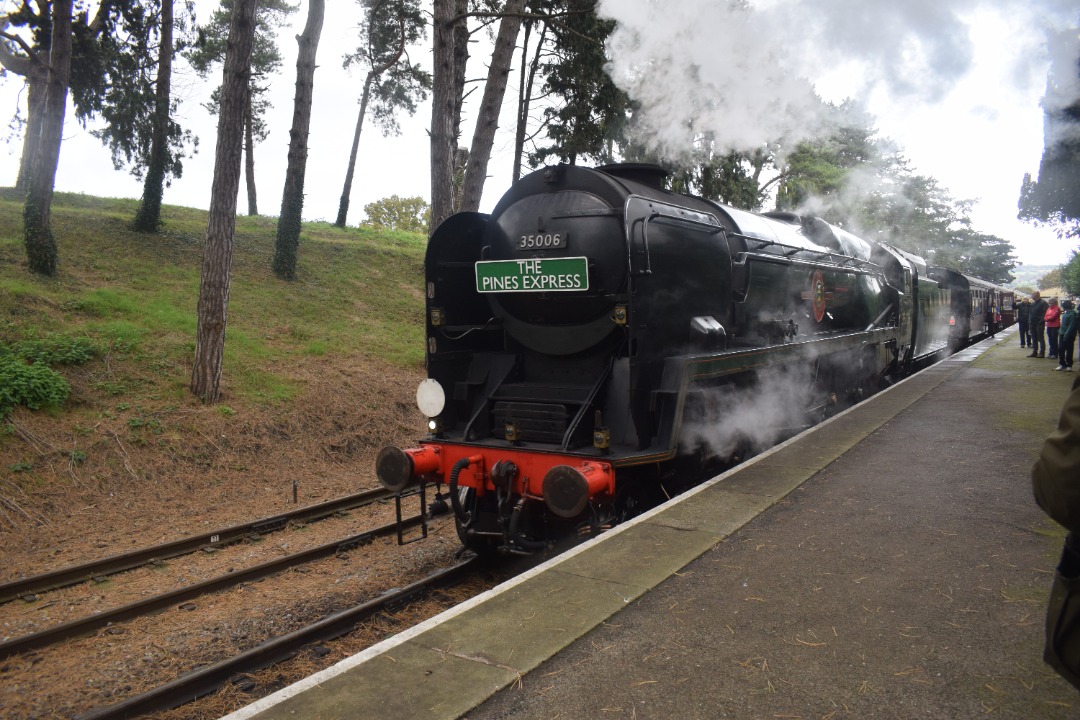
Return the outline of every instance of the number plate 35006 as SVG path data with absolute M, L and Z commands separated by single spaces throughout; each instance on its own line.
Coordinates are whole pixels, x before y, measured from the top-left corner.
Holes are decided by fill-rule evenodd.
M 519 249 L 555 249 L 567 247 L 567 233 L 537 233 L 539 234 L 521 235 L 518 241 Z

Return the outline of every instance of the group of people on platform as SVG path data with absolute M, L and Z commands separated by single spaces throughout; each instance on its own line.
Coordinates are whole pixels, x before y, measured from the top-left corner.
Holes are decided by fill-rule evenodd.
M 1031 354 L 1027 357 L 1058 359 L 1058 366 L 1053 370 L 1071 372 L 1078 329 L 1077 312 L 1073 300 L 1066 299 L 1059 305 L 1056 296 L 1047 301 L 1043 299 L 1038 291 L 1034 291 L 1030 299 L 1024 299 L 1017 307 L 1017 320 L 1019 328 L 1021 348 L 1031 348 Z

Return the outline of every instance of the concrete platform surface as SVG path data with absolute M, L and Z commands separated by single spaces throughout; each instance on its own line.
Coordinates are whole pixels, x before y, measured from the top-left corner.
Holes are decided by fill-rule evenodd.
M 595 541 L 588 542 L 455 609 L 226 717 L 230 720 L 365 718 L 540 718 L 1080 718 L 1080 697 L 1040 661 L 1046 594 L 1063 532 L 1040 512 L 1031 497 L 1029 472 L 1043 438 L 1053 429 L 1072 378 L 1047 360 L 1029 359 L 1009 330 L 912 378 Z

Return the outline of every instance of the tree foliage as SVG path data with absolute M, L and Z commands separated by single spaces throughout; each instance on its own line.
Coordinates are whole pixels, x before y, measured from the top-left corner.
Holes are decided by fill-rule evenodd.
M 847 191 L 857 170 L 868 169 L 874 174 L 886 172 L 896 165 L 897 159 L 885 142 L 875 141 L 871 118 L 849 103 L 838 106 L 827 106 L 827 110 L 833 117 L 834 127 L 832 131 L 817 138 L 801 142 L 790 152 L 785 155 L 774 180 L 777 184 L 776 205 L 778 209 L 790 210 L 814 203 L 826 206 L 840 206 L 846 203 L 841 196 Z
M 432 81 L 431 75 L 417 63 L 412 63 L 408 49 L 427 37 L 426 26 L 427 22 L 418 0 L 356 0 L 366 7 L 365 19 L 360 29 L 356 51 L 346 56 L 343 63 L 346 68 L 356 65 L 373 74 L 371 80 L 370 110 L 372 119 L 385 135 L 396 135 L 400 133 L 398 114 L 403 111 L 412 116 L 417 108 L 417 103 L 426 100 Z
M 245 173 L 248 196 L 248 215 L 257 215 L 257 207 L 254 162 L 254 145 L 265 140 L 269 133 L 264 116 L 271 105 L 267 97 L 271 82 L 281 68 L 283 58 L 277 44 L 278 30 L 288 22 L 290 16 L 298 10 L 299 5 L 293 5 L 284 0 L 261 0 L 258 5 L 254 46 L 251 53 L 249 88 L 244 120 Z M 207 23 L 199 26 L 194 44 L 184 52 L 184 57 L 203 78 L 224 61 L 234 0 L 221 0 L 221 5 Z M 219 112 L 221 85 L 213 93 L 206 107 L 213 115 Z
M 281 68 L 283 58 L 277 44 L 278 31 L 300 7 L 283 0 L 259 0 L 255 39 L 251 57 L 251 73 L 250 88 L 253 113 L 250 120 L 255 137 L 260 142 L 266 139 L 269 130 L 265 123 L 265 112 L 269 107 L 269 101 L 265 99 L 271 80 Z M 194 40 L 184 51 L 183 55 L 200 76 L 205 78 L 224 61 L 234 0 L 221 0 L 221 5 L 207 22 L 198 26 Z M 217 87 L 206 107 L 211 113 L 216 114 L 219 110 L 221 86 Z
M 70 73 L 69 89 L 76 117 L 83 125 L 96 118 L 102 119 L 103 126 L 91 132 L 111 150 L 114 165 L 118 170 L 128 165 L 137 177 L 142 177 L 148 162 L 155 108 L 155 74 L 158 63 L 160 0 L 112 0 L 100 3 L 94 19 L 88 23 L 86 15 L 77 14 L 72 23 L 73 60 Z M 30 106 L 23 158 L 31 157 L 38 127 L 35 83 L 39 81 L 33 68 L 45 68 L 47 64 L 33 59 L 34 53 L 46 58 L 49 52 L 47 3 L 35 10 L 33 4 L 25 2 L 2 20 L 15 29 L 23 29 L 32 41 L 29 53 L 12 41 L 0 51 L 0 59 L 8 70 L 25 77 L 30 87 Z M 168 173 L 179 178 L 187 145 L 196 141 L 175 122 L 169 128 L 170 153 Z M 193 3 L 189 0 L 183 4 L 187 12 L 181 15 L 180 31 L 188 27 L 185 19 L 191 16 Z
M 767 197 L 768 186 L 761 185 L 762 171 L 771 165 L 771 155 L 765 148 L 754 152 L 737 152 L 718 149 L 712 137 L 703 136 L 698 138 L 694 148 L 679 162 L 663 161 L 644 148 L 632 142 L 627 143 L 625 157 L 628 161 L 659 164 L 670 169 L 666 187 L 674 192 L 693 194 L 748 211 L 760 211 Z
M 614 21 L 600 18 L 596 11 L 597 0 L 562 0 L 542 4 L 553 17 L 548 21 L 551 52 L 539 62 L 539 70 L 544 79 L 542 92 L 548 104 L 544 112 L 544 128 L 548 143 L 536 146 L 528 158 L 533 168 L 554 159 L 571 164 L 585 159 L 601 164 L 614 162 L 625 139 L 629 118 L 630 99 L 615 84 L 605 69 L 607 58 L 604 43 L 615 27 Z
M 1067 263 L 1062 266 L 1060 270 L 1061 278 L 1061 284 L 1069 295 L 1076 296 L 1080 295 L 1080 251 L 1073 250 Z
M 1046 290 L 1048 289 L 1062 287 L 1063 283 L 1063 271 L 1062 267 L 1058 267 L 1051 270 L 1039 278 L 1037 282 L 1039 290 Z
M 106 64 L 105 86 L 97 103 L 97 113 L 104 122 L 103 126 L 90 132 L 110 149 L 114 167 L 118 170 L 127 167 L 134 177 L 142 179 L 148 171 L 153 153 L 155 122 L 159 101 L 157 92 L 162 53 L 167 52 L 171 56 L 191 40 L 190 30 L 194 15 L 193 3 L 189 1 L 182 6 L 187 9 L 176 17 L 176 41 L 173 48 L 160 48 L 163 36 L 160 20 L 164 12 L 161 0 L 130 4 L 123 8 L 112 32 L 102 34 L 100 45 L 102 62 Z M 169 98 L 162 147 L 163 182 L 182 176 L 184 156 L 197 148 L 197 138 L 174 120 L 178 101 Z
M 1013 281 L 1011 270 L 1017 265 L 1011 244 L 1001 238 L 974 230 L 970 214 L 974 202 L 956 198 L 933 177 L 917 174 L 892 142 L 878 136 L 869 117 L 854 107 L 846 105 L 832 108 L 835 120 L 832 131 L 821 137 L 800 143 L 778 163 L 776 209 L 815 215 L 870 239 L 883 241 L 922 257 L 932 264 L 947 266 L 992 282 L 1005 283 Z
M 48 275 L 55 273 L 58 257 L 49 222 L 52 188 L 59 156 L 67 97 L 71 97 L 77 118 L 84 123 L 100 115 L 105 127 L 94 133 L 112 148 L 115 162 L 132 161 L 137 172 L 148 163 L 151 130 L 156 104 L 151 79 L 156 60 L 151 48 L 157 37 L 154 22 L 161 5 L 155 0 L 101 0 L 92 21 L 86 12 L 75 12 L 70 2 L 19 3 L 16 9 L 0 17 L 0 61 L 6 70 L 24 78 L 28 87 L 28 108 L 17 188 L 27 193 L 24 211 L 24 237 L 32 271 Z M 179 148 L 165 169 L 179 175 Z M 184 136 L 180 128 L 172 126 L 173 140 Z M 183 143 L 177 139 L 174 150 Z
M 45 115 L 46 84 L 50 67 L 49 59 L 53 41 L 53 8 L 51 3 L 21 2 L 13 11 L 0 16 L 0 63 L 5 71 L 23 78 L 27 86 L 27 113 L 24 123 L 24 140 L 17 187 L 24 192 L 29 188 L 30 167 L 39 147 Z M 107 85 L 104 56 L 108 53 L 102 46 L 101 38 L 109 36 L 117 22 L 120 12 L 132 3 L 113 0 L 100 3 L 92 22 L 83 13 L 77 18 L 64 18 L 70 28 L 71 56 L 79 59 L 68 69 L 67 90 L 72 98 L 76 117 L 84 123 L 95 116 L 101 107 L 103 93 Z
M 1075 94 L 1080 87 L 1080 43 L 1077 39 L 1077 28 L 1051 35 L 1051 49 L 1052 61 L 1048 76 L 1047 93 L 1043 100 L 1045 116 L 1044 147 L 1037 180 L 1033 180 L 1029 173 L 1024 176 L 1018 204 L 1020 219 L 1040 224 L 1055 225 L 1060 236 L 1080 238 L 1080 101 Z
M 429 223 L 430 207 L 424 199 L 418 196 L 402 198 L 395 194 L 368 204 L 363 208 L 368 218 L 361 224 L 365 226 L 412 232 L 426 232 Z

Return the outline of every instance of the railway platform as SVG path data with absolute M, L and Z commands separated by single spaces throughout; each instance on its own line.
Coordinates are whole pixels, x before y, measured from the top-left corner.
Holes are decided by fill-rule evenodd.
M 959 353 L 596 540 L 580 545 L 501 586 L 337 665 L 227 716 L 229 720 L 367 719 L 638 718 L 1080 718 L 1080 695 L 1043 664 L 1041 657 L 1045 603 L 1063 532 L 1034 505 L 1029 473 L 1043 438 L 1054 428 L 1073 375 L 1054 371 L 1052 360 L 1027 358 L 1013 328 Z

